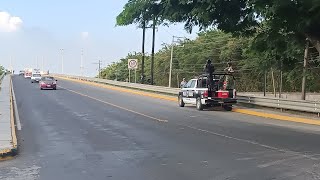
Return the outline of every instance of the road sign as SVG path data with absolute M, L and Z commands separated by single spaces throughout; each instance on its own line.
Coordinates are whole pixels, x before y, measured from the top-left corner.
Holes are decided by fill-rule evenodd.
M 138 67 L 138 59 L 128 59 L 128 69 L 137 69 Z

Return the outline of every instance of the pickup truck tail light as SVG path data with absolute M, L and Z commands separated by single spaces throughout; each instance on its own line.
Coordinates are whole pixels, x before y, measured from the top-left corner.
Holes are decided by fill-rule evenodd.
M 208 97 L 208 91 L 206 89 L 203 94 L 203 97 Z

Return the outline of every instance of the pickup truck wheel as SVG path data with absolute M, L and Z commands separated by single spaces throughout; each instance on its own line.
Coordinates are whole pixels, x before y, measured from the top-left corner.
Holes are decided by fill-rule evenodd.
M 185 103 L 184 103 L 182 95 L 179 95 L 178 100 L 178 102 L 180 107 L 184 107 L 185 105 Z
M 198 97 L 196 101 L 196 106 L 197 110 L 202 111 L 203 109 L 203 104 L 201 102 L 201 98 Z
M 232 107 L 233 109 L 232 105 L 225 105 L 223 106 L 224 110 L 228 111 L 232 111 Z

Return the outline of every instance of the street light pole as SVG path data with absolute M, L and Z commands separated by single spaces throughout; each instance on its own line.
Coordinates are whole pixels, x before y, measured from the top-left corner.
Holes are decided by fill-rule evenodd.
M 12 60 L 12 56 L 10 56 L 10 69 L 11 73 L 13 73 L 13 69 Z
M 63 53 L 64 49 L 60 49 L 61 53 L 61 63 L 62 61 L 61 69 L 62 75 L 64 72 L 64 60 Z
M 83 76 L 83 67 L 84 69 L 83 64 L 83 48 L 81 51 L 81 65 L 80 63 L 81 76 Z
M 36 69 L 40 69 L 39 68 L 38 56 L 36 56 Z
M 42 65 L 41 68 L 43 72 L 44 70 L 44 56 L 42 56 Z

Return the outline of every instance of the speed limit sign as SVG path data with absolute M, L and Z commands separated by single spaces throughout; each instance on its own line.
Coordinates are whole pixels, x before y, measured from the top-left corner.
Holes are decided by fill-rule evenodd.
M 138 59 L 128 59 L 128 69 L 137 69 L 138 67 Z

